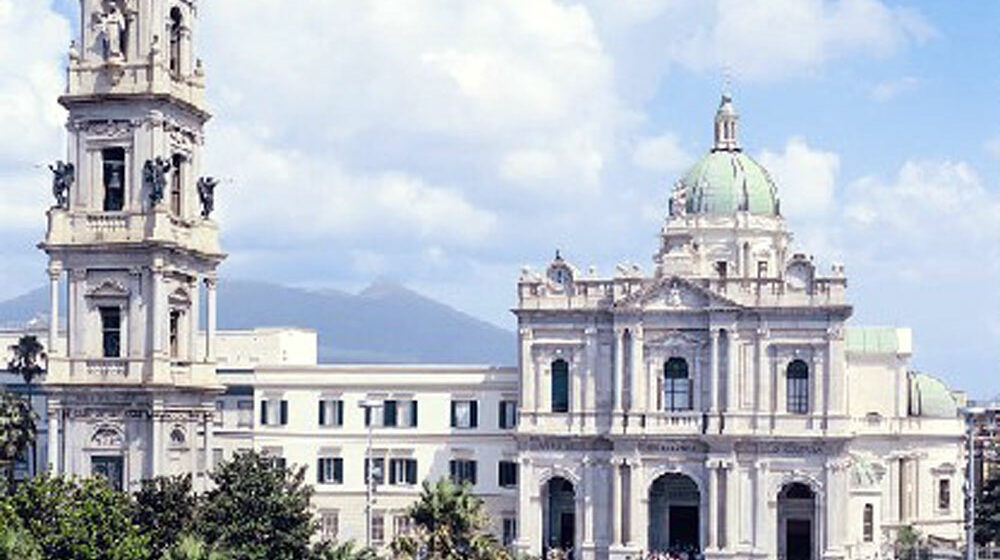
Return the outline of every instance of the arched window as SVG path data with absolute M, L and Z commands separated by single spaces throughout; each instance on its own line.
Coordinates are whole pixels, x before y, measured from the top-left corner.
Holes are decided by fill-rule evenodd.
M 181 11 L 177 6 L 170 10 L 170 20 L 168 24 L 170 41 L 169 49 L 169 67 L 172 74 L 176 75 L 180 75 L 181 71 L 181 45 L 183 21 L 183 17 Z
M 809 369 L 806 363 L 801 360 L 794 360 L 789 365 L 786 371 L 787 383 L 787 412 L 795 414 L 807 414 L 809 410 Z
M 682 358 L 673 357 L 664 364 L 664 410 L 669 411 L 691 410 L 691 389 L 687 362 Z
M 865 504 L 863 512 L 863 542 L 873 542 L 874 526 L 874 510 L 872 504 Z
M 568 412 L 569 404 L 569 365 L 564 359 L 557 359 L 551 363 L 551 390 L 552 412 L 559 413 L 563 413 Z

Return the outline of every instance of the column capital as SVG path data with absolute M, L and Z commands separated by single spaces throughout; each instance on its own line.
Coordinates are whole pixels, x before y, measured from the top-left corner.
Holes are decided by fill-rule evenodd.
M 218 282 L 217 277 L 213 276 L 206 276 L 203 281 L 208 289 L 212 290 L 216 289 Z
M 85 280 L 87 276 L 87 269 L 83 268 L 75 268 L 71 270 L 71 274 L 74 280 Z
M 61 263 L 56 261 L 51 263 L 47 269 L 47 273 L 52 281 L 58 281 L 64 270 Z

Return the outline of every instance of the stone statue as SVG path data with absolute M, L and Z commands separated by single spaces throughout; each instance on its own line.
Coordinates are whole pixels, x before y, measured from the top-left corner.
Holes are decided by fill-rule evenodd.
M 99 31 L 103 42 L 105 59 L 109 61 L 120 60 L 123 58 L 126 23 L 125 18 L 115 2 L 106 5 L 106 11 L 96 15 L 96 21 L 95 28 Z
M 149 189 L 149 196 L 150 202 L 153 207 L 157 206 L 163 199 L 166 186 L 166 175 L 171 169 L 171 164 L 161 157 L 156 157 L 155 159 L 147 160 L 143 169 L 143 179 L 145 184 Z
M 678 182 L 675 186 L 672 192 L 669 205 L 669 215 L 672 217 L 682 216 L 686 214 L 687 200 L 687 192 L 682 183 Z
M 197 189 L 202 208 L 201 214 L 203 218 L 208 219 L 214 209 L 214 192 L 219 180 L 209 177 L 201 177 L 197 183 Z
M 60 160 L 49 166 L 53 174 L 52 192 L 56 200 L 56 208 L 68 209 L 68 193 L 75 180 L 75 166 L 71 163 L 65 163 Z

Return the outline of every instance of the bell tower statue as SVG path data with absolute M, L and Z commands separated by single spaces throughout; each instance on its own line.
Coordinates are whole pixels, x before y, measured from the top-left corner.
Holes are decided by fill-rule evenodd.
M 51 471 L 88 476 L 101 473 L 115 485 L 134 489 L 140 480 L 162 474 L 191 473 L 196 486 L 202 483 L 211 443 L 210 423 L 216 394 L 222 389 L 216 377 L 214 351 L 217 267 L 225 257 L 219 246 L 217 225 L 211 218 L 216 180 L 200 175 L 204 125 L 210 117 L 204 105 L 203 65 L 192 56 L 198 0 L 80 0 L 81 20 L 79 36 L 70 47 L 67 90 L 59 101 L 68 111 L 68 159 L 52 165 L 55 203 L 48 213 L 48 230 L 40 248 L 49 256 L 50 294 L 49 366 L 45 382 L 49 398 L 47 461 Z M 59 335 L 60 308 L 66 310 L 65 338 Z M 60 294 L 60 279 L 65 275 L 67 291 Z

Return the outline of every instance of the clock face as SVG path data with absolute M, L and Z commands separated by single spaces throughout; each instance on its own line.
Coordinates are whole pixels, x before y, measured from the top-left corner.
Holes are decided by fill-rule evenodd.
M 563 267 L 556 267 L 550 271 L 549 276 L 554 288 L 561 290 L 565 289 L 571 280 L 571 276 L 568 270 Z
M 786 281 L 790 288 L 797 290 L 803 290 L 806 288 L 808 279 L 808 270 L 803 266 L 795 266 L 790 268 L 786 274 Z

